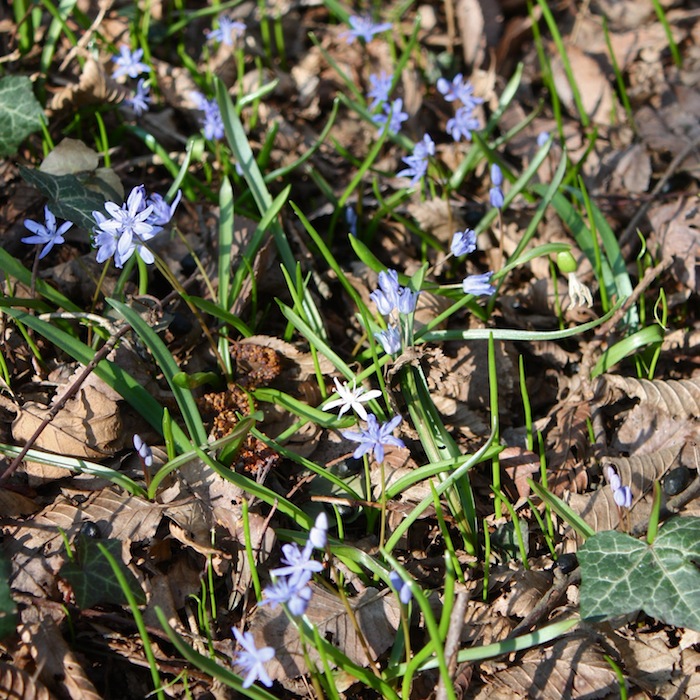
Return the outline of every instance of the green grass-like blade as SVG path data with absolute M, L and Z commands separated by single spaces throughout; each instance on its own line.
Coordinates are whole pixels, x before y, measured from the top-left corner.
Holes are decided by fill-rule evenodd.
M 159 337 L 137 312 L 125 304 L 113 299 L 105 300 L 129 323 L 142 341 L 150 350 L 159 369 L 170 386 L 179 407 L 192 440 L 198 444 L 207 443 L 207 433 L 204 427 L 200 413 L 191 391 L 178 385 L 173 378 L 180 370 L 172 355 Z
M 643 329 L 627 337 L 605 350 L 590 373 L 592 378 L 594 378 L 607 371 L 616 364 L 626 358 L 638 352 L 647 346 L 662 342 L 664 335 L 662 328 L 658 325 L 654 324 Z
M 561 499 L 555 495 L 551 493 L 540 484 L 528 478 L 528 483 L 537 496 L 578 532 L 584 538 L 591 537 L 595 531 Z
M 144 387 L 119 366 L 108 360 L 103 360 L 96 365 L 95 374 L 116 391 L 158 432 L 162 432 L 163 408 Z M 53 325 L 25 312 L 10 308 L 4 312 L 31 328 L 82 364 L 87 366 L 94 356 L 96 351 Z M 172 427 L 173 437 L 179 449 L 185 451 L 191 448 L 190 441 L 179 426 L 173 422 Z
M 126 490 L 129 494 L 144 497 L 146 496 L 146 491 L 129 477 L 115 470 L 100 464 L 77 458 L 67 457 L 30 448 L 26 455 L 26 460 L 61 468 L 77 474 L 87 474 L 105 479 Z M 0 453 L 12 459 L 21 453 L 23 448 L 0 443 Z

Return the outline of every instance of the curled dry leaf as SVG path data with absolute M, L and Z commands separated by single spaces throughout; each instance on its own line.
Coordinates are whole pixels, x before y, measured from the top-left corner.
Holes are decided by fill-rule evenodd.
M 271 610 L 269 606 L 258 608 L 251 622 L 250 630 L 258 647 L 271 645 L 277 654 L 267 667 L 271 678 L 283 682 L 307 673 L 299 633 L 282 609 Z M 360 642 L 358 634 L 348 617 L 345 607 L 338 596 L 312 582 L 313 597 L 306 614 L 309 620 L 316 628 L 321 638 L 325 639 L 359 665 L 365 667 L 370 663 Z M 379 591 L 374 588 L 367 588 L 361 595 L 349 602 L 354 611 L 359 627 L 371 651 L 374 661 L 392 645 L 400 620 L 400 605 L 396 596 L 390 591 Z M 313 662 L 319 662 L 319 655 L 312 646 L 307 649 Z
M 619 113 L 620 109 L 610 81 L 606 73 L 610 67 L 606 65 L 601 65 L 600 61 L 576 46 L 570 44 L 566 49 L 572 72 L 576 76 L 576 80 L 585 112 L 594 122 L 606 125 L 610 123 L 612 112 Z M 555 87 L 560 98 L 572 116 L 578 113 L 573 92 L 560 57 L 557 53 L 552 61 L 552 70 Z
M 101 700 L 101 697 L 86 674 L 75 655 L 65 641 L 56 622 L 43 609 L 32 607 L 24 611 L 22 617 L 23 624 L 21 633 L 22 641 L 29 646 L 30 652 L 36 663 L 40 678 L 47 686 L 56 688 L 62 696 L 66 696 L 74 700 Z
M 593 698 L 606 697 L 610 688 L 616 687 L 617 677 L 605 657 L 606 652 L 591 633 L 578 632 L 561 637 L 550 646 L 526 651 L 518 665 L 512 665 L 503 670 L 498 670 L 495 663 L 482 664 L 482 669 L 492 667 L 492 675 L 486 678 L 487 686 L 475 697 L 481 700 L 488 698 L 504 699 L 523 698 L 537 698 L 541 700 L 557 700 L 562 697 L 573 698 Z
M 641 405 L 647 405 L 656 412 L 661 411 L 674 418 L 698 418 L 700 414 L 700 377 L 686 380 L 653 380 L 639 379 L 617 375 L 605 375 L 599 385 L 611 392 L 605 401 L 606 405 L 616 398 L 629 397 L 639 398 Z
M 31 675 L 11 664 L 0 662 L 0 696 L 8 698 L 13 698 L 25 700 L 53 700 L 54 697 L 45 686 Z
M 93 105 L 101 105 L 108 102 L 117 103 L 129 96 L 129 90 L 108 76 L 100 63 L 90 57 L 86 61 L 77 83 L 68 85 L 55 93 L 49 103 L 47 108 L 50 113 L 72 110 L 76 110 L 82 106 Z

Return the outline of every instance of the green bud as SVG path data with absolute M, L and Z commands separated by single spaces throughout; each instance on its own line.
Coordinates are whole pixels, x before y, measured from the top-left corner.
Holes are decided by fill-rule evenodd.
M 574 256 L 568 251 L 566 251 L 557 253 L 557 264 L 562 274 L 567 274 L 575 272 L 578 266 Z

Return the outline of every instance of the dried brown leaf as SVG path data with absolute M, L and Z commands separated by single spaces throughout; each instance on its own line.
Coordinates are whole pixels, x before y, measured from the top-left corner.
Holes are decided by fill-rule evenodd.
M 479 66 L 483 63 L 488 51 L 496 46 L 500 36 L 503 19 L 498 0 L 457 0 L 454 10 L 460 32 L 463 54 L 465 62 L 468 66 L 474 65 Z
M 681 663 L 681 650 L 678 646 L 670 647 L 666 633 L 648 633 L 637 632 L 633 629 L 624 634 L 616 631 L 609 635 L 610 641 L 614 644 L 620 655 L 628 678 L 643 690 L 655 696 L 666 697 L 672 697 L 673 689 L 668 683 L 679 674 Z
M 606 125 L 610 124 L 614 109 L 618 114 L 620 109 L 609 79 L 606 73 L 608 66 L 603 67 L 599 61 L 578 47 L 570 44 L 567 48 L 567 55 L 579 89 L 585 112 L 594 122 Z M 561 59 L 557 53 L 552 62 L 552 70 L 554 82 L 557 92 L 570 114 L 575 115 L 577 111 L 573 93 Z
M 586 488 L 588 481 L 587 475 L 582 465 L 590 454 L 590 442 L 588 430 L 588 422 L 591 416 L 591 407 L 589 401 L 578 401 L 574 398 L 569 398 L 564 402 L 559 404 L 552 412 L 551 420 L 554 426 L 547 435 L 547 444 L 552 446 L 547 450 L 547 462 L 549 470 L 553 472 L 549 479 L 549 486 L 558 496 L 565 491 L 580 492 Z
M 582 631 L 561 638 L 549 646 L 530 650 L 524 654 L 520 663 L 497 672 L 490 678 L 489 693 L 479 693 L 478 698 L 497 697 L 509 697 L 498 693 L 511 693 L 510 697 L 524 697 L 534 700 L 558 700 L 563 697 L 572 699 L 583 698 L 591 700 L 608 696 L 612 688 L 617 688 L 617 678 L 605 658 L 605 652 L 592 636 Z
M 28 645 L 39 671 L 39 677 L 46 685 L 60 689 L 61 693 L 74 700 L 102 700 L 100 696 L 61 634 L 58 626 L 54 620 L 38 608 L 28 608 L 23 612 L 22 619 L 23 623 L 20 633 L 23 642 Z
M 274 611 L 267 606 L 259 607 L 251 621 L 250 629 L 258 646 L 272 646 L 277 654 L 267 667 L 271 677 L 277 680 L 292 679 L 307 672 L 298 631 L 281 608 Z M 339 597 L 312 582 L 313 596 L 306 614 L 320 635 L 349 657 L 355 663 L 365 667 L 369 663 L 361 644 L 356 630 L 349 620 L 347 612 Z M 349 601 L 355 613 L 357 621 L 375 660 L 393 644 L 395 632 L 400 622 L 400 605 L 395 595 L 388 591 L 381 592 L 373 588 L 368 588 L 358 597 Z M 312 661 L 318 661 L 318 655 L 313 648 L 308 648 Z
M 448 245 L 456 231 L 465 230 L 466 224 L 459 209 L 449 204 L 445 200 L 437 198 L 426 200 L 417 200 L 408 205 L 408 210 L 423 231 L 432 235 L 442 243 Z
M 68 110 L 77 110 L 80 106 L 93 105 L 102 105 L 108 102 L 117 103 L 129 96 L 129 90 L 106 74 L 101 64 L 89 56 L 84 65 L 78 82 L 62 88 L 54 94 L 48 105 L 48 111 L 53 112 Z
M 625 396 L 638 398 L 641 405 L 646 405 L 655 411 L 663 412 L 676 419 L 693 418 L 700 416 L 700 378 L 684 380 L 653 380 L 639 379 L 617 375 L 606 375 L 603 380 L 605 387 L 614 391 L 615 396 Z
M 24 671 L 12 665 L 0 661 L 0 696 L 9 700 L 53 700 L 54 697 L 43 684 Z

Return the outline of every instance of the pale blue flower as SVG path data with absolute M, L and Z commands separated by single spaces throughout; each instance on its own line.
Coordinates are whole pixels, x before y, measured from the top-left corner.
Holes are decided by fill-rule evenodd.
M 422 177 L 424 177 L 427 171 L 430 157 L 435 154 L 435 144 L 429 135 L 425 134 L 422 140 L 416 143 L 412 154 L 401 159 L 410 167 L 403 169 L 397 173 L 397 177 L 412 177 L 411 185 L 415 185 L 419 183 Z
M 373 74 L 369 76 L 371 87 L 367 94 L 372 100 L 368 107 L 371 112 L 377 107 L 388 101 L 391 88 L 392 87 L 393 77 L 382 70 L 380 74 Z
M 356 39 L 362 39 L 367 43 L 371 41 L 375 35 L 391 29 L 392 23 L 374 23 L 370 17 L 366 16 L 350 16 L 348 20 L 351 28 L 341 33 L 340 37 L 344 39 L 349 44 L 353 43 Z
M 495 293 L 496 289 L 490 282 L 493 272 L 487 272 L 487 273 L 472 275 L 465 278 L 462 283 L 463 290 L 465 294 L 472 294 L 476 296 L 489 296 Z
M 418 291 L 414 291 L 407 287 L 404 287 L 400 289 L 398 297 L 397 310 L 402 314 L 406 315 L 414 312 L 415 310 L 419 293 Z
M 468 228 L 464 231 L 455 233 L 452 239 L 450 248 L 453 255 L 457 257 L 471 253 L 476 250 L 476 234 L 474 230 Z
M 24 221 L 25 228 L 30 231 L 33 235 L 20 239 L 23 243 L 40 245 L 44 246 L 39 255 L 39 259 L 43 258 L 50 252 L 54 245 L 58 245 L 65 242 L 64 235 L 66 231 L 72 227 L 73 223 L 69 221 L 64 222 L 58 229 L 55 215 L 51 212 L 48 206 L 45 206 L 44 211 L 45 217 L 45 221 L 43 225 L 35 221 L 28 219 Z
M 403 111 L 403 102 L 402 98 L 398 98 L 389 103 L 384 103 L 383 108 L 384 114 L 373 115 L 372 119 L 379 127 L 383 126 L 389 120 L 388 131 L 397 134 L 401 128 L 401 124 L 409 118 L 409 115 Z
M 119 49 L 120 55 L 112 58 L 118 68 L 111 75 L 115 79 L 127 74 L 129 77 L 134 79 L 140 76 L 141 74 L 150 72 L 150 67 L 141 61 L 144 54 L 144 49 L 137 49 L 132 52 L 127 45 L 121 45 Z
M 190 94 L 198 109 L 204 113 L 201 121 L 201 125 L 204 135 L 207 140 L 218 140 L 223 138 L 225 133 L 223 119 L 216 99 L 208 99 L 200 92 L 194 91 Z
M 501 186 L 503 182 L 503 175 L 499 166 L 495 162 L 491 166 L 491 178 L 493 186 L 489 191 L 489 200 L 492 207 L 499 209 L 503 207 L 504 201 L 504 195 Z
M 328 520 L 325 510 L 320 512 L 315 521 L 314 525 L 310 531 L 308 542 L 316 549 L 322 550 L 325 549 L 327 542 Z
M 156 193 L 149 196 L 146 203 L 152 207 L 152 212 L 148 220 L 149 223 L 155 226 L 165 226 L 170 222 L 181 199 L 183 191 L 179 190 L 170 205 L 161 195 Z
M 400 601 L 402 604 L 406 605 L 412 600 L 412 591 L 409 583 L 403 580 L 399 573 L 393 570 L 389 575 L 390 581 L 392 585 L 396 590 Z
M 390 355 L 396 355 L 401 351 L 402 345 L 400 332 L 398 327 L 390 325 L 386 330 L 375 332 L 374 335 L 375 339 L 379 342 L 386 353 Z
M 374 291 L 369 295 L 371 300 L 376 304 L 379 311 L 382 315 L 389 316 L 398 304 L 400 288 L 398 281 L 398 272 L 393 270 L 381 271 L 378 276 L 379 289 Z
M 246 29 L 246 24 L 240 21 L 236 21 L 226 15 L 221 15 L 218 20 L 219 24 L 218 28 L 207 32 L 207 41 L 218 41 L 228 46 L 233 46 L 234 40 L 243 34 Z
M 134 448 L 146 467 L 152 466 L 153 462 L 153 454 L 151 449 L 138 434 L 134 434 L 133 439 Z
M 465 81 L 461 73 L 455 76 L 451 82 L 443 78 L 438 79 L 436 86 L 438 90 L 444 97 L 445 101 L 458 101 L 471 111 L 478 105 L 482 103 L 483 99 L 473 96 L 474 89 L 469 81 Z
M 135 114 L 139 117 L 149 110 L 149 105 L 152 101 L 149 94 L 150 90 L 150 86 L 144 78 L 140 78 L 137 84 L 137 87 L 132 97 L 124 99 L 124 103 L 133 110 Z
M 357 237 L 357 229 L 358 217 L 356 212 L 351 206 L 347 206 L 345 210 L 345 218 L 351 235 Z
M 288 576 L 292 577 L 300 575 L 304 572 L 312 573 L 323 571 L 323 563 L 310 559 L 314 547 L 307 544 L 302 551 L 296 543 L 289 543 L 282 546 L 283 556 L 281 560 L 284 566 L 271 570 L 271 574 L 275 576 Z
M 613 497 L 615 502 L 620 508 L 629 509 L 632 504 L 632 493 L 630 487 L 625 485 L 613 491 Z
M 464 137 L 467 141 L 471 140 L 472 131 L 478 130 L 480 126 L 479 120 L 473 116 L 471 107 L 462 107 L 457 110 L 454 118 L 449 119 L 446 126 L 446 130 L 450 134 L 454 141 L 459 141 Z
M 550 135 L 548 131 L 543 131 L 538 134 L 536 141 L 538 147 L 542 147 L 549 141 Z
M 242 633 L 236 628 L 232 628 L 232 632 L 242 649 L 235 654 L 234 658 L 234 662 L 245 670 L 246 676 L 243 683 L 243 688 L 249 688 L 257 679 L 267 687 L 272 687 L 272 681 L 268 673 L 265 668 L 265 664 L 272 660 L 275 655 L 273 647 L 264 647 L 257 649 L 252 634 L 248 632 Z
M 362 431 L 342 431 L 342 435 L 347 439 L 359 443 L 353 454 L 354 459 L 358 459 L 367 453 L 373 453 L 376 462 L 383 462 L 385 446 L 405 447 L 402 440 L 392 435 L 393 430 L 398 426 L 402 419 L 400 414 L 380 425 L 376 415 L 369 413 L 367 423 L 367 428 Z
M 265 598 L 260 605 L 270 604 L 273 609 L 278 605 L 283 604 L 287 606 L 291 614 L 297 616 L 303 615 L 306 611 L 313 592 L 309 585 L 311 575 L 310 571 L 295 577 L 282 577 L 273 584 L 264 588 Z
M 144 186 L 133 187 L 126 203 L 120 206 L 113 202 L 105 202 L 105 209 L 111 218 L 105 217 L 101 212 L 93 211 L 93 216 L 96 221 L 94 245 L 97 249 L 97 262 L 101 263 L 113 255 L 116 267 L 121 268 L 135 251 L 148 265 L 154 262 L 154 255 L 144 244 L 158 233 L 162 228 L 147 222 L 153 211 L 152 206 L 146 204 Z

